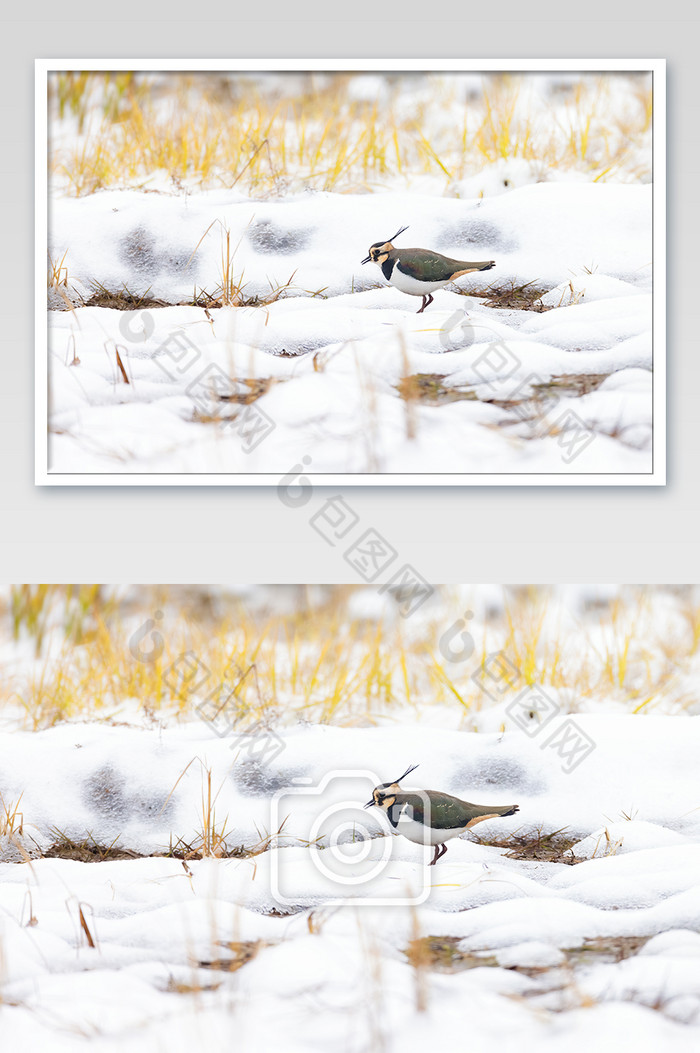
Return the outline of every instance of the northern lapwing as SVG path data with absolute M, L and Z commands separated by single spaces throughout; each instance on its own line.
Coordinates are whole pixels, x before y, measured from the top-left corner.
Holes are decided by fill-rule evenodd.
M 495 261 L 467 262 L 446 257 L 434 251 L 418 248 L 396 249 L 392 242 L 409 227 L 403 227 L 387 241 L 374 243 L 369 249 L 369 254 L 360 263 L 375 262 L 380 267 L 385 278 L 396 288 L 403 292 L 423 298 L 422 306 L 417 313 L 422 313 L 433 300 L 432 293 L 463 275 L 473 272 L 491 269 L 495 266 Z
M 513 815 L 519 811 L 519 805 L 497 806 L 482 806 L 470 803 L 441 792 L 429 791 L 403 792 L 398 784 L 418 766 L 414 765 L 406 770 L 401 777 L 393 782 L 375 787 L 371 799 L 363 806 L 367 808 L 376 805 L 385 812 L 393 828 L 415 843 L 434 846 L 435 852 L 430 865 L 434 865 L 447 850 L 446 841 L 458 836 L 478 823 L 487 819 Z

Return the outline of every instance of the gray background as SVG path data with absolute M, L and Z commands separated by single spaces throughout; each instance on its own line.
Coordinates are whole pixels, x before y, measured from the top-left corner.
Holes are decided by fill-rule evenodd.
M 668 484 L 666 488 L 515 487 L 509 488 L 348 488 L 344 491 L 363 528 L 376 528 L 422 576 L 432 581 L 698 581 L 697 543 L 700 521 L 698 478 L 698 297 L 692 255 L 698 247 L 697 20 L 679 17 L 689 5 L 670 3 L 539 5 L 505 2 L 473 8 L 465 3 L 382 5 L 367 2 L 338 5 L 338 12 L 354 20 L 332 20 L 328 3 L 264 4 L 265 21 L 245 20 L 249 5 L 211 4 L 197 13 L 210 19 L 191 21 L 192 5 L 125 2 L 99 18 L 93 5 L 87 18 L 74 18 L 71 6 L 58 21 L 56 4 L 33 3 L 34 20 L 5 19 L 2 68 L 2 168 L 3 294 L 1 417 L 3 459 L 0 501 L 1 570 L 5 581 L 357 581 L 356 573 L 342 559 L 342 544 L 332 549 L 309 527 L 309 517 L 339 488 L 316 490 L 304 508 L 285 508 L 273 488 L 34 487 L 33 480 L 33 127 L 34 57 L 286 57 L 656 57 L 668 59 Z M 634 21 L 606 17 L 634 10 Z

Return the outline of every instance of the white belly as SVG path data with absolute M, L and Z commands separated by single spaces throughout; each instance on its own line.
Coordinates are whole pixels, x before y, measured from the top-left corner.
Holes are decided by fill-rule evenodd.
M 390 281 L 393 286 L 402 292 L 418 296 L 427 295 L 442 288 L 449 283 L 450 279 L 430 282 L 423 282 L 404 274 L 399 271 L 398 266 L 398 260 L 392 271 L 392 275 Z
M 438 830 L 432 829 L 402 815 L 395 830 L 414 843 L 434 846 L 460 835 L 466 828 L 466 824 L 464 827 L 451 830 Z

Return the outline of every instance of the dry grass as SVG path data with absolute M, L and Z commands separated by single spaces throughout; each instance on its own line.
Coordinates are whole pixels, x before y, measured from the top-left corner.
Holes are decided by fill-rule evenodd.
M 462 938 L 449 936 L 427 936 L 411 940 L 404 952 L 408 961 L 416 971 L 427 969 L 445 973 L 452 973 L 477 968 L 497 966 L 496 958 L 488 954 L 467 952 L 459 949 Z
M 512 834 L 506 839 L 493 838 L 489 839 L 482 839 L 477 832 L 474 836 L 476 843 L 506 849 L 505 856 L 512 859 L 542 861 L 574 865 L 584 860 L 574 856 L 571 850 L 580 838 L 567 836 L 566 827 L 546 834 L 541 829 L 525 834 Z
M 66 263 L 67 249 L 61 258 L 54 260 L 48 253 L 47 281 L 48 288 L 59 290 L 61 287 L 68 288 L 68 270 Z
M 572 623 L 564 620 L 546 588 L 511 589 L 504 615 L 491 615 L 486 623 L 473 623 L 473 650 L 466 665 L 452 660 L 441 643 L 454 611 L 416 631 L 411 620 L 367 621 L 347 615 L 350 586 L 334 590 L 320 606 L 307 606 L 301 596 L 297 609 L 287 613 L 251 612 L 243 602 L 228 601 L 216 610 L 197 590 L 142 589 L 138 602 L 121 602 L 100 586 L 21 586 L 12 591 L 8 613 L 14 639 L 28 642 L 37 657 L 18 674 L 4 676 L 0 701 L 25 715 L 25 725 L 35 729 L 78 717 L 128 721 L 140 717 L 201 715 L 219 734 L 236 735 L 254 727 L 299 720 L 362 726 L 406 716 L 413 706 L 445 706 L 453 710 L 458 725 L 469 729 L 491 702 L 472 677 L 492 653 L 502 651 L 517 672 L 517 689 L 536 684 L 563 690 L 571 713 L 585 709 L 589 700 L 602 700 L 631 712 L 684 711 L 698 702 L 690 688 L 700 645 L 700 615 L 690 596 L 677 600 L 672 624 L 654 621 L 655 594 L 634 589 Z M 202 848 L 215 852 L 220 824 L 202 824 Z
M 215 220 L 206 229 L 195 246 L 188 261 L 188 265 L 196 255 L 200 246 L 213 227 L 220 227 L 220 255 L 217 280 L 210 289 L 193 285 L 192 296 L 179 302 L 180 305 L 202 307 L 206 310 L 231 306 L 240 307 L 267 307 L 291 293 L 303 293 L 310 298 L 323 297 L 326 288 L 304 289 L 294 284 L 296 270 L 283 282 L 269 281 L 269 291 L 249 293 L 244 270 L 237 270 L 235 260 L 243 235 L 233 247 L 229 228 L 221 220 Z M 82 302 L 84 306 L 96 306 L 126 311 L 173 306 L 167 301 L 150 296 L 150 286 L 142 293 L 134 293 L 124 284 L 121 289 L 109 288 L 95 278 L 87 283 L 92 292 L 88 298 L 82 297 L 73 290 L 73 304 Z M 67 249 L 60 261 L 54 262 L 49 255 L 48 288 L 54 292 L 53 306 L 63 309 L 72 305 L 66 294 L 68 284 Z
M 435 971 L 449 974 L 475 968 L 499 967 L 496 956 L 483 951 L 472 952 L 461 950 L 459 946 L 463 941 L 461 937 L 443 936 L 427 936 L 410 942 L 404 951 L 407 960 L 415 968 L 425 968 Z M 587 966 L 593 963 L 617 963 L 635 955 L 648 942 L 649 936 L 596 937 L 585 941 L 581 947 L 566 949 L 567 965 L 569 969 L 578 966 Z M 508 968 L 526 975 L 535 976 L 551 971 L 548 966 L 538 967 L 508 966 Z M 551 970 L 556 975 L 557 970 Z
M 408 403 L 419 402 L 426 405 L 437 406 L 456 401 L 475 401 L 478 397 L 472 388 L 455 388 L 446 386 L 444 382 L 445 378 L 440 374 L 413 374 L 402 377 L 397 387 L 400 397 Z
M 0 793 L 0 838 L 11 838 L 15 835 L 22 836 L 24 831 L 24 817 L 20 809 L 22 794 L 16 802 L 6 802 Z
M 484 301 L 485 305 L 491 308 L 507 310 L 527 310 L 542 313 L 549 309 L 542 305 L 540 298 L 548 289 L 536 286 L 534 281 L 518 285 L 513 281 L 503 285 L 496 283 L 490 287 Z
M 260 75 L 99 73 L 82 71 L 49 75 L 50 174 L 77 197 L 106 187 L 142 185 L 155 172 L 163 173 L 172 186 L 229 187 L 261 197 L 305 189 L 363 192 L 416 176 L 436 176 L 446 187 L 496 160 L 517 158 L 551 167 L 581 169 L 598 181 L 626 175 L 646 178 L 651 106 L 649 78 L 628 76 L 627 104 L 619 106 L 612 84 L 622 74 L 590 74 L 550 95 L 533 94 L 526 75 L 502 74 L 483 75 L 481 92 L 466 94 L 459 78 L 415 73 L 388 75 L 386 99 L 362 90 L 362 74 L 279 74 L 274 82 Z
M 262 947 L 270 945 L 258 939 L 257 941 L 240 941 L 228 942 L 221 944 L 228 950 L 232 952 L 232 956 L 227 958 L 199 962 L 198 967 L 226 972 L 235 972 L 254 958 L 259 952 Z
M 142 858 L 138 852 L 122 848 L 117 845 L 120 835 L 109 845 L 99 843 L 90 834 L 80 840 L 76 840 L 61 831 L 55 830 L 53 843 L 48 849 L 42 852 L 43 858 L 53 858 L 68 859 L 85 863 Z

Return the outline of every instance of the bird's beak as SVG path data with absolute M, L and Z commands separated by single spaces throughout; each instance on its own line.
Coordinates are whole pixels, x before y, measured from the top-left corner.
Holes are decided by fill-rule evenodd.
M 363 264 L 367 264 L 366 263 L 371 261 L 371 259 L 370 255 L 366 255 L 368 256 L 360 262 Z
M 369 800 L 363 807 L 366 809 L 374 805 L 374 800 Z

